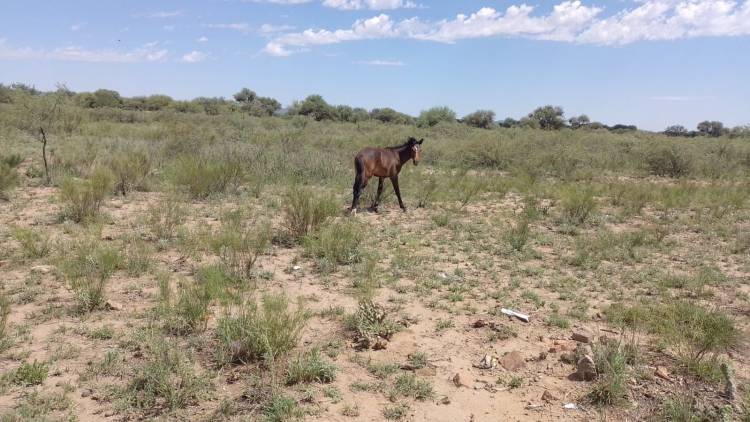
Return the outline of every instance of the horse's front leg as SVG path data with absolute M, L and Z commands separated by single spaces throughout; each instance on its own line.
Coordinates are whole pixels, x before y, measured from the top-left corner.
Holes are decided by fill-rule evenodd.
M 405 212 L 407 210 L 402 200 L 400 192 L 398 180 L 398 176 L 393 176 L 395 177 L 391 177 L 391 180 L 401 209 Z

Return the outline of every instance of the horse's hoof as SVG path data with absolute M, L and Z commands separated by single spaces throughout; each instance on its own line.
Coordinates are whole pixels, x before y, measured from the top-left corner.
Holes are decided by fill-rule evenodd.
M 355 216 L 356 216 L 357 212 L 357 209 L 356 208 L 352 208 L 351 210 L 350 208 L 350 215 Z
M 402 207 L 404 208 L 401 208 L 404 213 L 408 212 L 407 211 L 407 208 L 406 207 Z

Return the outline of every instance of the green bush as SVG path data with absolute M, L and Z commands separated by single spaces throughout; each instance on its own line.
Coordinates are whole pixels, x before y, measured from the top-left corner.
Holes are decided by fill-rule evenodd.
M 387 317 L 386 311 L 380 306 L 376 304 L 369 298 L 364 298 L 359 301 L 357 312 L 347 318 L 347 325 L 350 330 L 354 331 L 358 337 L 371 338 L 377 336 L 388 340 L 395 333 L 400 331 L 401 327 Z
M 169 166 L 167 177 L 175 187 L 186 192 L 193 198 L 204 199 L 213 194 L 225 193 L 239 187 L 245 176 L 245 163 L 228 153 L 223 157 L 212 157 L 192 154 L 179 157 Z
M 61 183 L 60 188 L 60 197 L 64 205 L 63 213 L 63 217 L 79 223 L 93 218 L 98 215 L 101 206 L 108 193 L 112 191 L 113 179 L 111 173 L 103 168 L 97 168 L 92 173 L 88 179 L 80 180 L 69 177 L 64 179 Z
M 302 382 L 307 383 L 315 382 L 322 383 L 329 383 L 335 380 L 336 372 L 336 367 L 321 356 L 320 351 L 316 348 L 299 356 L 289 364 L 287 369 L 286 380 L 287 385 L 294 385 Z
M 417 125 L 420 127 L 431 127 L 436 125 L 441 122 L 448 122 L 452 123 L 456 121 L 456 115 L 454 111 L 447 107 L 443 106 L 441 107 L 435 107 L 422 111 L 417 119 Z
M 209 314 L 209 306 L 211 299 L 210 293 L 205 286 L 196 284 L 189 285 L 180 287 L 178 298 L 175 304 L 170 303 L 168 294 L 165 294 L 166 290 L 162 289 L 162 296 L 159 311 L 162 316 L 165 329 L 171 334 L 182 335 L 190 334 L 199 331 L 205 330 Z
M 107 281 L 122 264 L 122 257 L 116 249 L 104 246 L 97 241 L 83 240 L 69 246 L 67 256 L 60 262 L 60 267 L 67 278 L 74 293 L 79 312 L 89 312 L 102 307 L 106 301 L 105 292 Z
M 580 189 L 575 187 L 571 187 L 563 190 L 560 195 L 560 203 L 563 222 L 577 226 L 585 224 L 596 213 L 597 205 L 592 192 L 587 189 Z
M 151 170 L 151 159 L 148 154 L 142 151 L 130 150 L 123 150 L 115 153 L 109 160 L 109 167 L 113 173 L 115 182 L 114 187 L 115 192 L 125 195 L 132 190 L 145 190 L 145 186 L 146 179 Z
M 131 362 L 131 366 L 135 366 L 134 374 L 132 378 L 124 389 L 122 397 L 126 405 L 137 409 L 144 410 L 149 414 L 155 415 L 163 412 L 165 408 L 171 410 L 185 407 L 196 402 L 208 387 L 208 383 L 200 376 L 195 373 L 194 365 L 186 355 L 182 352 L 181 347 L 170 340 L 159 337 L 150 339 L 144 347 L 147 349 L 145 361 L 137 363 Z
M 652 152 L 647 156 L 645 162 L 648 170 L 652 175 L 676 178 L 687 176 L 691 172 L 692 166 L 692 159 L 685 150 L 674 147 L 664 147 Z
M 32 363 L 25 362 L 19 367 L 5 375 L 9 381 L 16 385 L 25 386 L 41 385 L 47 377 L 49 368 L 47 364 L 43 362 L 37 362 L 36 360 Z
M 229 273 L 238 280 L 247 280 L 251 278 L 255 263 L 260 256 L 268 250 L 272 237 L 271 226 L 270 222 L 262 221 L 249 224 L 242 221 L 241 215 L 237 214 L 237 218 L 231 218 L 223 221 L 220 231 L 211 239 L 211 248 L 218 255 Z
M 526 218 L 520 218 L 513 227 L 506 231 L 505 236 L 506 240 L 513 250 L 521 252 L 528 241 L 530 230 L 529 223 Z
M 14 239 L 21 244 L 22 251 L 25 258 L 34 259 L 42 258 L 50 254 L 51 248 L 50 238 L 30 229 L 18 228 L 11 229 L 11 234 Z
M 9 195 L 10 191 L 18 185 L 19 181 L 19 177 L 16 169 L 10 166 L 4 162 L 0 162 L 0 199 L 6 200 L 9 199 Z
M 479 110 L 466 116 L 462 120 L 462 122 L 470 126 L 485 129 L 490 129 L 494 126 L 495 112 L 488 110 Z
M 317 196 L 310 188 L 294 188 L 286 193 L 283 204 L 284 222 L 290 236 L 295 240 L 299 240 L 313 231 L 331 216 L 335 215 L 338 211 L 339 205 L 332 196 Z
M 389 392 L 389 399 L 395 402 L 398 398 L 405 397 L 413 398 L 417 400 L 422 401 L 432 398 L 435 395 L 433 389 L 430 383 L 424 380 L 418 378 L 413 374 L 402 374 L 396 378 L 393 389 Z
M 335 222 L 324 225 L 314 232 L 306 236 L 303 240 L 303 245 L 307 254 L 315 258 L 318 270 L 322 272 L 332 272 L 340 265 L 347 265 L 359 262 L 361 257 L 360 252 L 360 244 L 364 236 L 361 226 L 351 221 Z
M 218 360 L 222 362 L 238 361 L 243 362 L 261 359 L 272 361 L 291 350 L 296 344 L 299 336 L 306 323 L 308 315 L 300 302 L 295 310 L 290 309 L 288 299 L 283 295 L 269 295 L 264 295 L 259 305 L 256 301 L 249 301 L 241 305 L 233 312 L 229 312 L 218 320 L 217 334 L 220 344 Z
M 4 350 L 7 343 L 7 322 L 10 312 L 10 301 L 4 292 L 0 291 L 0 351 Z
M 616 405 L 624 403 L 627 399 L 627 379 L 628 373 L 627 354 L 622 345 L 617 342 L 609 342 L 602 344 L 597 344 L 594 348 L 594 356 L 598 378 L 595 386 L 588 396 L 594 403 L 608 405 Z
M 148 212 L 148 224 L 153 234 L 160 240 L 170 240 L 176 235 L 178 227 L 183 223 L 187 210 L 183 203 L 177 198 L 173 196 L 168 196 L 150 205 Z
M 277 393 L 272 396 L 262 407 L 263 421 L 266 422 L 282 422 L 301 419 L 304 415 L 304 412 L 299 407 L 297 403 L 293 398 Z

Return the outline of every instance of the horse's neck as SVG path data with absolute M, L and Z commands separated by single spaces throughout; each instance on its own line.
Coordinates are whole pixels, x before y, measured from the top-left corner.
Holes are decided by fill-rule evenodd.
M 409 147 L 404 147 L 396 151 L 399 157 L 399 168 L 405 164 L 411 157 Z

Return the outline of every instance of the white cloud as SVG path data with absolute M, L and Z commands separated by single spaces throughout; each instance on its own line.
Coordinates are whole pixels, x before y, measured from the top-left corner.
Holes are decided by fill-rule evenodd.
M 556 5 L 546 14 L 535 13 L 535 8 L 526 4 L 512 5 L 502 12 L 487 6 L 469 15 L 459 14 L 454 19 L 429 22 L 414 18 L 396 21 L 383 14 L 364 20 L 357 20 L 349 29 L 310 29 L 300 32 L 281 35 L 269 41 L 264 50 L 269 55 L 286 56 L 313 46 L 369 39 L 386 39 L 390 38 L 413 39 L 450 43 L 465 39 L 493 37 L 509 37 L 600 45 L 622 45 L 642 41 L 667 40 L 711 36 L 731 36 L 750 35 L 750 0 L 639 0 L 636 6 L 622 10 L 608 17 L 600 17 L 604 9 L 593 5 L 586 5 L 580 0 L 565 0 Z M 377 4 L 381 7 L 403 3 L 396 0 L 324 0 L 325 5 L 342 8 L 354 8 Z
M 312 1 L 313 0 L 241 0 L 245 2 L 262 3 L 267 3 L 287 5 L 291 5 L 308 3 Z
M 197 41 L 195 42 L 204 43 L 208 42 L 208 38 L 206 36 L 202 36 L 195 40 Z
M 390 10 L 404 8 L 416 8 L 417 4 L 409 0 L 323 0 L 323 5 L 327 7 L 335 8 L 343 10 L 359 10 L 363 9 L 378 10 Z
M 176 11 L 161 11 L 150 13 L 143 15 L 147 18 L 157 19 L 160 18 L 167 18 L 176 17 L 182 15 L 182 11 L 178 10 L 174 10 Z
M 224 29 L 233 30 L 244 33 L 248 33 L 252 30 L 250 25 L 246 23 L 242 22 L 236 23 L 229 23 L 207 24 L 202 24 L 203 27 L 213 29 Z
M 367 65 L 378 66 L 388 66 L 395 67 L 406 66 L 404 65 L 406 64 L 401 61 L 381 60 L 372 60 L 368 61 L 360 61 L 356 63 Z
M 701 101 L 712 100 L 717 97 L 711 96 L 654 96 L 649 98 L 650 100 L 655 101 L 678 102 Z
M 181 61 L 185 63 L 196 63 L 201 62 L 207 59 L 208 55 L 200 51 L 195 50 L 182 56 Z
M 15 47 L 7 43 L 7 39 L 0 39 L 0 59 L 9 60 L 41 60 L 64 61 L 97 62 L 125 63 L 148 62 L 158 62 L 166 60 L 168 54 L 168 50 L 161 48 L 159 43 L 153 42 L 128 51 L 109 49 L 90 50 L 79 46 L 73 46 L 59 47 L 51 50 L 45 49 L 36 49 L 29 47 Z
M 70 31 L 75 32 L 76 32 L 82 29 L 85 24 L 80 23 L 78 24 L 74 24 L 69 27 Z
M 290 25 L 283 25 L 263 24 L 258 30 L 259 33 L 264 34 L 269 34 L 281 32 L 285 32 L 290 31 L 295 29 L 295 27 Z
M 164 25 L 163 28 L 166 31 L 174 31 L 175 27 L 174 25 Z

